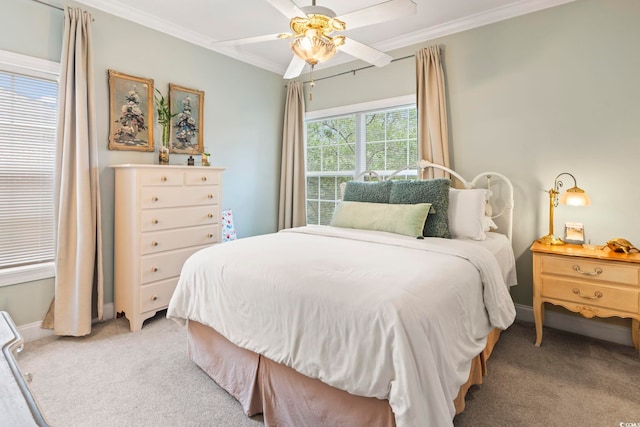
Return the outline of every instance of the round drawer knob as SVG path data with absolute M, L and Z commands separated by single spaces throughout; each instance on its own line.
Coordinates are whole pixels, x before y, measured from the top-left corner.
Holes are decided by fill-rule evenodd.
M 213 218 L 213 214 L 209 213 L 208 216 L 208 218 Z
M 212 194 L 208 194 L 207 198 L 208 196 L 208 199 L 212 199 L 213 197 L 213 195 Z
M 204 182 L 205 181 L 207 181 L 207 177 L 205 176 L 204 176 L 200 179 Z
M 162 182 L 166 182 L 167 181 L 167 177 L 166 176 L 162 176 L 161 179 Z
M 213 236 L 213 234 L 212 233 L 208 233 L 207 237 L 210 238 L 214 237 Z
M 156 202 L 160 199 L 156 196 L 154 196 L 153 198 L 152 196 L 152 201 L 155 202 Z
M 159 243 L 155 241 L 154 241 L 150 244 L 154 247 L 155 247 L 159 245 Z
M 152 221 L 152 225 L 153 223 L 154 225 L 159 223 L 159 220 L 155 219 L 153 219 Z
M 152 301 L 156 301 L 158 298 L 158 296 L 157 295 L 153 295 L 151 298 Z
M 153 272 L 157 272 L 158 271 L 158 267 L 155 267 L 155 266 L 151 268 L 152 273 Z

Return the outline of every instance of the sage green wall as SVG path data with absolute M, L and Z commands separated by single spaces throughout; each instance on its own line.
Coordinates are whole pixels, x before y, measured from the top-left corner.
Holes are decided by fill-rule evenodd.
M 559 172 L 571 172 L 591 197 L 592 206 L 583 208 L 561 206 L 556 209 L 555 232 L 561 235 L 566 221 L 584 222 L 586 239 L 599 244 L 613 237 L 625 237 L 640 246 L 640 229 L 635 212 L 640 210 L 636 176 L 640 159 L 640 49 L 640 3 L 636 0 L 578 0 L 571 3 L 438 39 L 392 53 L 397 58 L 412 54 L 420 48 L 435 44 L 442 46 L 448 96 L 450 151 L 453 168 L 470 178 L 485 170 L 501 172 L 511 178 L 515 188 L 514 246 L 517 259 L 519 286 L 512 288 L 513 300 L 524 305 L 532 305 L 531 255 L 528 249 L 532 241 L 548 232 L 548 191 Z M 313 91 L 313 101 L 305 103 L 308 111 L 415 93 L 415 60 L 410 59 L 395 62 L 384 68 L 373 68 L 317 82 Z M 360 67 L 367 64 L 353 63 L 314 72 L 317 78 Z
M 281 76 L 229 58 L 131 22 L 70 2 L 69 6 L 78 6 L 90 12 L 94 18 L 92 27 L 97 110 L 105 284 L 105 303 L 113 302 L 113 259 L 114 175 L 110 165 L 125 163 L 157 163 L 157 153 L 107 150 L 109 117 L 107 69 L 113 69 L 127 74 L 153 79 L 156 87 L 166 94 L 169 82 L 205 91 L 204 143 L 212 154 L 212 164 L 228 168 L 224 174 L 223 207 L 233 209 L 236 228 L 240 237 L 276 231 L 279 184 L 280 150 L 285 91 Z M 0 49 L 59 62 L 63 27 L 63 12 L 28 0 L 4 0 L 0 17 Z M 42 320 L 53 295 L 53 279 L 0 288 L 0 310 L 8 311 L 18 326 Z M 171 163 L 186 163 L 186 156 L 172 155 Z M 157 126 L 153 133 L 161 135 Z

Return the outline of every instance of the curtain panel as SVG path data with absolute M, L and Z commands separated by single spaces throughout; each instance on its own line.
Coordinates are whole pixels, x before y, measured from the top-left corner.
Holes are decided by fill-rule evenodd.
M 279 213 L 278 230 L 306 225 L 305 161 L 304 144 L 304 118 L 305 106 L 302 82 L 290 82 L 287 86 L 287 92 L 284 117 L 279 204 Z
M 91 332 L 93 294 L 95 288 L 98 320 L 103 320 L 103 275 L 97 139 L 93 69 L 91 26 L 91 15 L 77 8 L 67 8 L 65 12 L 65 29 L 62 50 L 56 158 L 56 228 L 55 291 L 54 300 L 42 326 L 54 329 L 56 335 L 84 336 Z
M 416 55 L 417 101 L 418 129 L 418 152 L 419 158 L 448 167 L 450 166 L 449 155 L 448 130 L 446 104 L 446 96 L 444 80 L 444 73 L 441 60 L 440 48 L 435 45 L 419 50 Z M 449 176 L 443 171 L 428 168 L 428 178 Z

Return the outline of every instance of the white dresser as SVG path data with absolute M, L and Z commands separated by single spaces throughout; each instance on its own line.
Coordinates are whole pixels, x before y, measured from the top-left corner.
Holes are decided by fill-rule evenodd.
M 182 266 L 189 256 L 203 248 L 220 241 L 220 208 L 223 168 L 167 165 L 139 165 L 127 164 L 111 166 L 115 169 L 114 291 L 115 313 L 123 313 L 129 319 L 131 332 L 140 330 L 144 321 L 167 307 L 178 280 Z

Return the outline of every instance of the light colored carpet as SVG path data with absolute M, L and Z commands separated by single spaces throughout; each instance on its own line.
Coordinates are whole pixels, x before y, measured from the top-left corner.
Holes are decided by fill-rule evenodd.
M 186 329 L 163 317 L 162 313 L 148 321 L 140 332 L 130 333 L 126 319 L 117 319 L 96 325 L 91 336 L 83 338 L 50 337 L 26 344 L 18 360 L 23 371 L 33 374 L 32 390 L 50 424 L 55 427 L 92 426 L 177 426 L 254 427 L 263 425 L 261 417 L 247 418 L 236 401 L 220 388 L 186 356 Z M 547 329 L 542 347 L 533 347 L 535 332 L 532 324 L 516 323 L 503 334 L 489 363 L 489 375 L 483 384 L 469 390 L 466 411 L 454 419 L 455 427 L 511 426 L 618 426 L 622 423 L 640 423 L 640 355 L 632 348 Z

